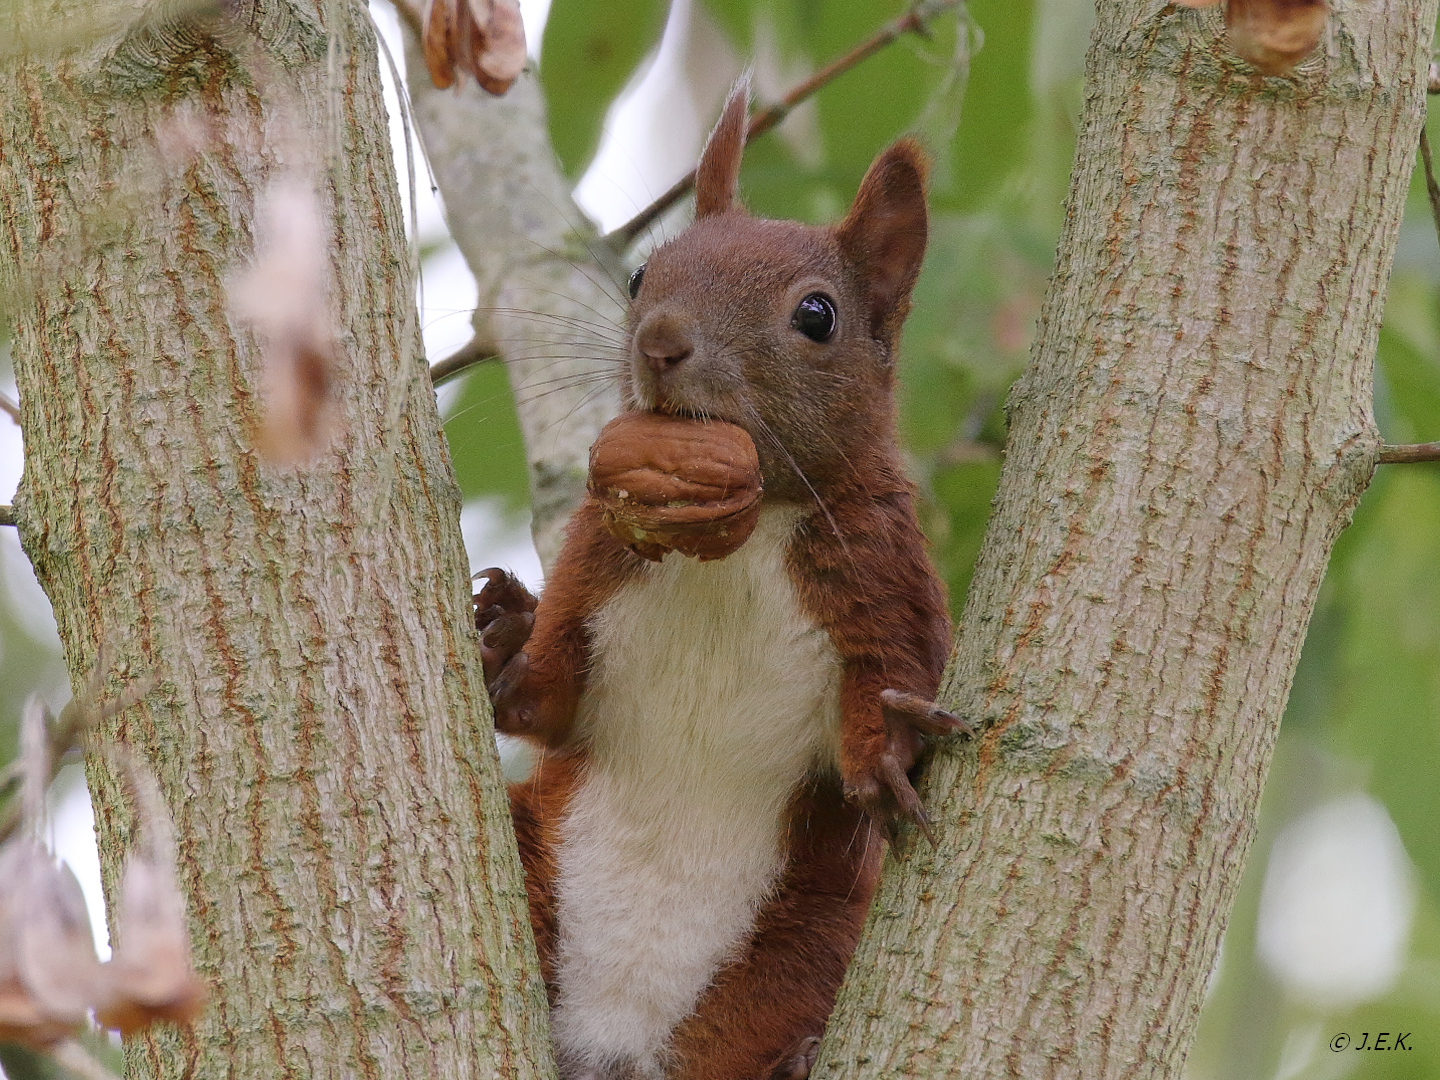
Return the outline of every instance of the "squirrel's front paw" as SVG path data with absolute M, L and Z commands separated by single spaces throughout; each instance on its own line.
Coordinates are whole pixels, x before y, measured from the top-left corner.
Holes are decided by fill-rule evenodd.
M 476 577 L 486 578 L 486 583 L 474 599 L 476 625 L 481 637 L 481 650 L 486 686 L 494 706 L 496 729 L 509 734 L 525 734 L 529 724 L 530 710 L 524 705 L 522 689 L 528 670 L 528 659 L 522 650 L 533 629 L 537 599 L 511 574 L 498 568 L 489 568 Z
M 901 819 L 914 823 L 934 846 L 935 840 L 926 811 L 907 774 L 917 758 L 922 738 L 962 734 L 973 737 L 975 729 L 967 722 L 918 695 L 887 688 L 879 694 L 885 733 L 883 749 L 867 758 L 859 767 L 848 769 L 843 779 L 845 797 L 858 805 L 883 827 L 892 846 L 899 842 Z
M 482 659 L 487 689 L 492 689 L 501 672 L 520 651 L 533 630 L 534 614 L 538 601 L 515 576 L 499 568 L 488 568 L 476 576 L 486 578 L 486 583 L 473 598 L 476 628 L 480 632 Z

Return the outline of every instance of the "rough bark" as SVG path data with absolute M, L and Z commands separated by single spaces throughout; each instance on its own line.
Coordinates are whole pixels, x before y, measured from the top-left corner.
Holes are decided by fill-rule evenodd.
M 1154 0 L 1107 0 L 1100 5 L 1087 68 L 1085 109 L 1063 236 L 1032 364 L 1011 395 L 1011 435 L 998 498 L 968 599 L 944 701 L 988 728 L 977 744 L 940 753 L 930 770 L 927 799 L 940 821 L 938 848 L 915 845 L 887 873 L 817 1064 L 816 1077 L 1178 1077 L 1252 837 L 1260 791 L 1312 605 L 1333 543 L 1369 479 L 1381 444 L 1371 417 L 1372 364 L 1392 253 L 1421 122 L 1435 5 L 1335 3 L 1327 42 L 1288 80 L 1262 78 L 1228 55 L 1220 16 Z
M 78 0 L 51 0 L 5 11 L 0 39 L 46 41 L 58 51 L 18 61 L 0 80 L 0 262 L 12 321 L 28 463 L 16 506 L 24 543 L 53 604 L 70 669 L 78 681 L 104 647 L 110 688 L 149 677 L 155 689 L 101 734 L 150 763 L 174 816 L 198 966 L 213 988 L 212 1005 L 194 1030 L 134 1039 L 127 1054 L 131 1075 L 274 1077 L 522 1077 L 550 1073 L 546 1016 L 473 633 L 458 497 L 415 331 L 412 288 L 366 7 L 357 0 L 243 0 L 205 18 L 162 17 L 136 0 L 79 25 L 110 27 L 98 41 L 65 43 L 56 30 L 96 7 Z M 307 154 L 314 156 L 331 245 L 331 307 L 341 355 L 338 442 L 309 467 L 281 470 L 256 459 L 258 345 L 227 309 L 226 286 L 253 255 L 254 207 L 267 182 Z M 113 761 L 92 748 L 89 771 L 107 888 L 112 893 L 134 823 Z

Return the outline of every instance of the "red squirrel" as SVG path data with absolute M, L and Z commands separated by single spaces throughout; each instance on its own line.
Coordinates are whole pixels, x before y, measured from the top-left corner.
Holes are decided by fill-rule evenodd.
M 925 158 L 915 142 L 902 138 L 873 162 L 845 219 L 831 228 L 751 217 L 735 200 L 749 101 L 743 83 L 730 98 L 697 167 L 695 223 L 656 250 L 631 279 L 622 390 L 626 408 L 731 422 L 747 431 L 758 451 L 763 488 L 759 523 L 738 551 L 709 563 L 674 552 L 648 562 L 611 535 L 592 496 L 571 517 L 564 546 L 538 603 L 503 570 L 488 570 L 475 609 L 497 728 L 539 746 L 534 773 L 509 792 L 537 943 L 550 995 L 556 1059 L 566 1080 L 801 1080 L 808 1072 L 879 876 L 884 834 L 894 840 L 902 820 L 929 827 L 909 777 L 924 737 L 971 732 L 967 724 L 932 704 L 951 643 L 944 589 L 928 558 L 897 444 L 894 368 L 898 338 L 926 246 Z

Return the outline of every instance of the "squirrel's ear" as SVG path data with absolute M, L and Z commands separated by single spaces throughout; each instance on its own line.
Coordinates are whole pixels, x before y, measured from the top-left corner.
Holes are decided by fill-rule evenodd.
M 720 119 L 708 139 L 697 168 L 695 181 L 696 203 L 695 216 L 699 218 L 722 213 L 734 205 L 741 161 L 746 139 L 750 87 L 748 74 L 741 77 L 731 92 Z
M 873 162 L 863 180 L 852 207 L 835 231 L 843 255 L 856 270 L 866 290 L 872 336 L 888 341 L 898 329 L 909 309 L 909 295 L 917 279 L 926 247 L 928 226 L 925 198 L 926 159 L 919 143 L 906 137 L 893 144 Z

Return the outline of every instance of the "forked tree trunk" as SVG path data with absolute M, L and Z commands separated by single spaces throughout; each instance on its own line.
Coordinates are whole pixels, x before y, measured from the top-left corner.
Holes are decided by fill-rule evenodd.
M 415 330 L 410 276 L 367 8 L 358 0 L 240 0 L 205 18 L 162 18 L 144 4 L 57 0 L 6 8 L 0 41 L 43 51 L 8 68 L 0 85 L 0 258 L 12 320 L 28 462 L 16 505 L 25 546 L 50 597 L 76 684 L 103 649 L 109 688 L 153 678 L 154 690 L 103 732 L 100 745 L 127 745 L 156 772 L 175 821 L 198 966 L 213 988 L 211 1006 L 192 1032 L 148 1035 L 129 1046 L 131 1075 L 338 1078 L 537 1076 L 550 1071 L 544 994 L 524 920 L 524 901 L 475 647 L 455 486 Z M 254 208 L 268 181 L 307 162 L 315 166 L 331 249 L 332 310 L 341 356 L 338 441 L 312 465 L 289 471 L 264 464 L 252 450 L 258 411 L 258 347 L 227 308 L 227 285 L 254 254 Z M 133 826 L 113 760 L 92 751 L 88 767 L 110 893 Z
M 1201 13 L 1158 0 L 1103 0 L 1087 66 L 1086 103 L 1059 257 L 1032 363 L 1010 398 L 1010 439 L 996 506 L 968 599 L 945 701 L 987 728 L 978 744 L 941 753 L 930 770 L 927 798 L 941 820 L 937 850 L 918 843 L 887 873 L 821 1053 L 816 1078 L 1178 1077 L 1254 830 L 1262 784 L 1307 623 L 1332 544 L 1370 478 L 1380 442 L 1371 415 L 1372 364 L 1391 259 L 1421 123 L 1435 3 L 1335 3 L 1328 40 L 1289 80 L 1262 79 L 1229 56 L 1217 7 Z

